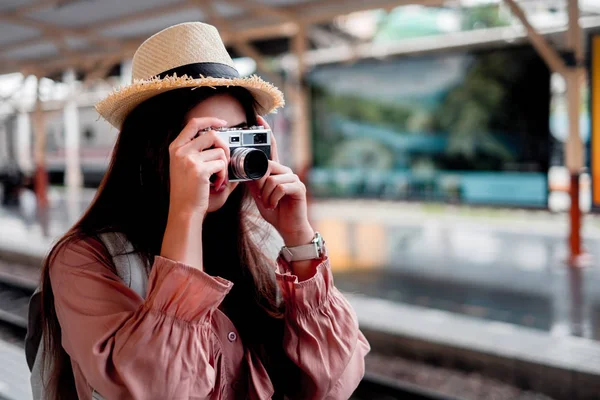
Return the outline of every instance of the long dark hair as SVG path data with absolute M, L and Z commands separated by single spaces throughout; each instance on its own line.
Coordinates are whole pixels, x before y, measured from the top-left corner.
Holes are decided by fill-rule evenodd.
M 52 399 L 77 399 L 69 355 L 61 347 L 61 328 L 56 314 L 49 270 L 59 249 L 78 239 L 98 240 L 99 234 L 111 231 L 124 233 L 149 268 L 155 255 L 159 254 L 166 224 L 169 206 L 169 159 L 168 146 L 183 128 L 185 114 L 197 104 L 213 95 L 227 93 L 239 101 L 245 111 L 248 125 L 256 124 L 255 101 L 249 92 L 242 88 L 219 88 L 177 89 L 154 97 L 141 104 L 130 113 L 124 123 L 113 152 L 110 164 L 93 202 L 82 217 L 55 245 L 44 262 L 42 273 L 42 301 L 45 348 L 45 359 L 51 361 L 52 370 L 44 372 L 49 374 L 47 392 Z M 250 216 L 248 209 L 252 204 L 244 185 L 240 184 L 231 194 L 222 209 L 208 215 L 203 226 L 203 247 L 204 269 L 207 273 L 220 276 L 233 282 L 234 286 L 223 302 L 223 309 L 239 331 L 245 345 L 254 350 L 262 360 L 278 393 L 287 361 L 282 352 L 283 310 L 277 295 L 272 262 L 266 258 L 253 237 L 259 236 L 260 220 Z

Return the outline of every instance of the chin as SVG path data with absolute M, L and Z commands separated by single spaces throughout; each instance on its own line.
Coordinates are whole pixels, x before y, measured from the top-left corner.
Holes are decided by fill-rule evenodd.
M 239 183 L 235 182 L 233 183 L 228 183 L 226 187 L 220 192 L 215 192 L 212 188 L 210 193 L 209 202 L 208 212 L 214 212 L 220 209 L 226 202 L 229 196 L 237 186 Z

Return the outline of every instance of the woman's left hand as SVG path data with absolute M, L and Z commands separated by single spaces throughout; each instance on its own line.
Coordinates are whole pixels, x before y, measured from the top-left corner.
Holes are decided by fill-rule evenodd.
M 249 188 L 263 218 L 277 229 L 284 241 L 286 246 L 295 246 L 309 244 L 315 234 L 308 220 L 306 188 L 297 175 L 289 168 L 279 163 L 276 141 L 273 134 L 271 136 L 271 159 L 269 163 L 269 169 L 263 178 L 259 180 L 248 182 Z M 258 117 L 258 123 L 264 127 L 270 129 L 270 127 L 262 117 Z

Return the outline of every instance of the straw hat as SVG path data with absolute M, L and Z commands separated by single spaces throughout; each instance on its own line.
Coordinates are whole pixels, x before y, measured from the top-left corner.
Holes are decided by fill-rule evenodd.
M 232 60 L 225 47 L 216 28 L 210 25 L 198 22 L 177 24 L 165 29 L 148 38 L 137 50 L 133 58 L 132 73 L 133 83 L 116 89 L 105 98 L 95 105 L 98 113 L 119 130 L 127 115 L 137 106 L 147 99 L 164 92 L 178 88 L 193 87 L 238 86 L 248 89 L 258 104 L 258 113 L 262 115 L 269 113 L 284 105 L 283 95 L 279 89 L 255 75 L 247 78 L 240 78 Z

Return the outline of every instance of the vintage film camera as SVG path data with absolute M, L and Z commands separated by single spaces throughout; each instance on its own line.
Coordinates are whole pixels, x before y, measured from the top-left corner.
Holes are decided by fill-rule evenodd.
M 214 130 L 229 145 L 230 151 L 230 160 L 228 178 L 230 182 L 240 182 L 260 179 L 265 175 L 268 169 L 268 162 L 271 157 L 271 130 L 260 126 L 253 126 L 246 128 L 206 128 L 205 130 Z

